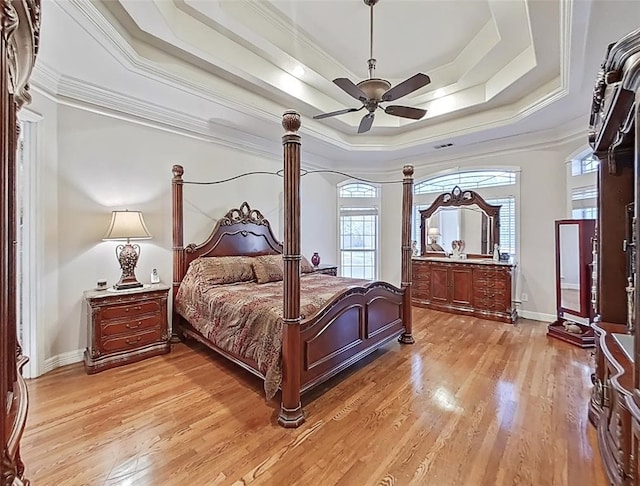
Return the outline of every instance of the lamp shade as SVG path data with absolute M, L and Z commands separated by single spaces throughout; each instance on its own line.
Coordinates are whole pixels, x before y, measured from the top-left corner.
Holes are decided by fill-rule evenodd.
M 440 236 L 440 232 L 438 228 L 433 227 L 428 229 L 428 236 L 432 237 L 436 236 Z
M 118 240 L 141 239 L 148 239 L 152 238 L 144 222 L 142 212 L 138 211 L 113 211 L 110 223 L 102 240 Z

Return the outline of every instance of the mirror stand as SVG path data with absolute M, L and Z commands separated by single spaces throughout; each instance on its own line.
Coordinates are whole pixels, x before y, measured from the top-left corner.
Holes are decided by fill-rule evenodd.
M 592 276 L 594 271 L 593 248 L 595 241 L 595 219 L 571 219 L 555 221 L 556 251 L 556 280 L 557 320 L 549 325 L 547 335 L 584 348 L 595 347 L 595 341 L 594 332 L 590 325 L 593 321 L 595 313 L 592 302 Z

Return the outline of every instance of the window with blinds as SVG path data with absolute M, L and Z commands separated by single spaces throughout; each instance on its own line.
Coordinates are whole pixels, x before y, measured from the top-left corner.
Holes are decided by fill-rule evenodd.
M 487 199 L 488 204 L 501 206 L 500 213 L 500 252 L 512 255 L 516 254 L 516 222 L 515 197 L 511 196 L 498 198 Z
M 597 197 L 598 195 L 596 186 L 590 186 L 573 189 L 571 194 L 572 218 L 577 219 L 597 219 Z
M 361 183 L 350 183 L 339 187 L 339 237 L 340 259 L 340 276 L 368 279 L 372 280 L 377 278 L 378 246 L 379 203 L 378 188 L 372 185 Z

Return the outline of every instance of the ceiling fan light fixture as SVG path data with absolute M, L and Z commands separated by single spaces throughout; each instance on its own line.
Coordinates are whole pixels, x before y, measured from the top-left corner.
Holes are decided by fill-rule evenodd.
M 430 83 L 430 77 L 420 72 L 393 87 L 389 81 L 375 77 L 376 60 L 373 56 L 373 8 L 380 0 L 362 0 L 370 9 L 370 57 L 368 63 L 369 78 L 356 84 L 347 78 L 337 78 L 332 81 L 344 91 L 362 103 L 362 108 L 350 108 L 314 116 L 313 119 L 321 119 L 356 111 L 366 108 L 368 112 L 362 119 L 358 128 L 358 133 L 367 132 L 371 128 L 374 118 L 374 113 L 381 103 L 394 101 L 411 93 L 425 86 Z M 389 115 L 417 120 L 421 119 L 426 113 L 424 109 L 394 105 L 381 108 Z

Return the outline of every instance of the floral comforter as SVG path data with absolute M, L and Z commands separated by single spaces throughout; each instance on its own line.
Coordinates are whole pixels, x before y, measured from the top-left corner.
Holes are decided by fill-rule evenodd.
M 265 392 L 267 399 L 271 399 L 280 387 L 282 375 L 281 366 L 283 295 L 283 281 L 260 284 L 253 282 L 222 285 L 212 285 L 195 275 L 190 275 L 188 271 L 180 286 L 175 303 L 177 312 L 205 337 L 217 346 L 242 357 L 251 359 L 258 363 L 259 370 L 265 377 Z M 366 285 L 371 281 L 329 276 L 321 274 L 303 274 L 301 278 L 301 313 L 303 318 L 312 316 L 334 296 L 349 287 Z

